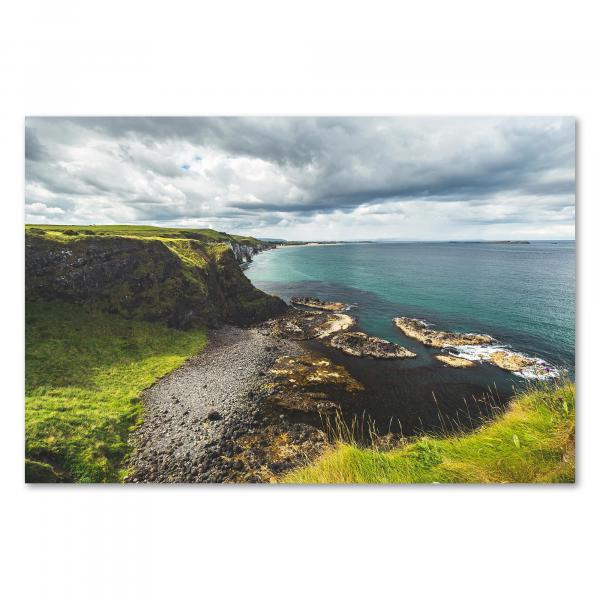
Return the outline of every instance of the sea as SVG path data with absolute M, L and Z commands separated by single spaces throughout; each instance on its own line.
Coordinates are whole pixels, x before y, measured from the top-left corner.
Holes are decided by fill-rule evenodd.
M 365 408 L 375 419 L 402 418 L 408 429 L 428 428 L 426 423 L 438 421 L 440 408 L 450 416 L 466 402 L 474 401 L 487 391 L 501 404 L 536 377 L 531 373 L 509 373 L 482 360 L 476 368 L 458 369 L 446 366 L 434 358 L 439 352 L 405 336 L 393 323 L 394 316 L 404 316 L 421 319 L 439 330 L 490 334 L 495 339 L 494 346 L 537 359 L 546 378 L 557 376 L 575 378 L 576 282 L 576 246 L 574 241 L 533 241 L 527 244 L 478 242 L 346 243 L 327 245 L 285 246 L 263 252 L 255 257 L 246 274 L 256 287 L 289 301 L 292 296 L 315 296 L 324 300 L 342 301 L 350 306 L 349 313 L 357 319 L 356 329 L 399 344 L 418 354 L 416 359 L 372 360 L 344 357 L 340 351 L 320 347 L 321 351 L 342 363 L 374 391 Z M 481 360 L 481 349 L 473 348 L 459 354 Z

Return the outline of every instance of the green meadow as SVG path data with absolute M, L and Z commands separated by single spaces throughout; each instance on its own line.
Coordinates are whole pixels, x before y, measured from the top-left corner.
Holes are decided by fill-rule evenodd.
M 128 436 L 141 417 L 140 393 L 159 378 L 183 364 L 186 359 L 202 350 L 206 343 L 206 330 L 179 331 L 162 324 L 125 319 L 118 316 L 89 311 L 80 306 L 55 301 L 28 303 L 26 310 L 26 481 L 121 482 L 126 474 L 126 461 L 129 451 Z

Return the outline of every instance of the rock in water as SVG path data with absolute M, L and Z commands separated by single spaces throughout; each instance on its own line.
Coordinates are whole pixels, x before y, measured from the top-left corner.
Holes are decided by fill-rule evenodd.
M 351 356 L 364 357 L 387 359 L 395 359 L 415 357 L 416 354 L 398 345 L 383 339 L 368 335 L 362 332 L 348 332 L 335 335 L 329 340 L 329 344 L 334 347 Z
M 490 362 L 503 369 L 508 371 L 515 372 L 521 371 L 524 368 L 533 366 L 537 364 L 535 360 L 515 353 L 503 351 L 492 352 L 489 358 Z
M 448 355 L 436 355 L 435 358 L 441 362 L 449 366 L 457 368 L 465 368 L 474 367 L 476 363 L 472 361 L 462 358 L 454 356 Z
M 330 311 L 342 311 L 347 309 L 349 306 L 341 302 L 329 301 L 323 301 L 315 297 L 292 297 L 290 300 L 292 304 Z
M 283 315 L 266 323 L 267 332 L 281 338 L 297 340 L 304 340 L 316 338 L 324 338 L 340 331 L 348 330 L 354 323 L 354 319 L 350 316 L 344 313 L 332 313 L 317 311 L 309 311 L 292 309 Z
M 341 394 L 350 398 L 356 393 L 364 390 L 363 385 L 351 376 L 349 372 L 342 366 L 334 364 L 331 360 L 316 354 L 308 353 L 303 355 L 278 357 L 270 371 L 273 380 L 267 399 L 269 403 L 288 410 L 317 414 L 334 413 L 340 408 L 338 403 L 334 398 Z
M 443 347 L 469 345 L 483 345 L 493 343 L 493 339 L 490 335 L 467 333 L 456 333 L 432 330 L 424 321 L 405 317 L 395 317 L 394 324 L 407 336 L 416 339 L 427 346 L 442 348 Z

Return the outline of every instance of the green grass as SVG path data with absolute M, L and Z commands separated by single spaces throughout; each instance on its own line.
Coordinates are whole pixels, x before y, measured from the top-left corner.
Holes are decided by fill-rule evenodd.
M 288 475 L 283 481 L 292 483 L 510 483 L 573 482 L 575 478 L 574 432 L 575 428 L 575 385 L 566 381 L 559 385 L 545 383 L 518 394 L 507 411 L 474 432 L 444 438 L 422 437 L 394 450 L 383 452 L 346 443 L 339 443 L 313 464 Z
M 97 227 L 88 231 L 84 226 L 44 226 L 26 225 L 26 297 L 31 301 L 42 299 L 60 299 L 129 318 L 151 321 L 160 321 L 181 329 L 205 325 L 215 325 L 224 320 L 243 324 L 269 317 L 278 310 L 282 310 L 280 301 L 254 288 L 239 267 L 230 248 L 233 237 L 208 230 L 211 234 L 225 238 L 207 241 L 200 230 L 182 230 L 129 226 Z M 119 268 L 105 269 L 103 265 L 107 257 Z
M 26 480 L 31 481 L 57 481 L 100 482 L 121 481 L 126 474 L 125 461 L 129 451 L 128 436 L 141 417 L 140 393 L 158 379 L 181 365 L 186 359 L 202 350 L 207 341 L 204 329 L 185 331 L 171 329 L 162 324 L 130 320 L 114 315 L 88 312 L 84 307 L 58 302 L 33 302 L 26 305 Z
M 92 235 L 152 238 L 183 239 L 192 237 L 200 241 L 209 242 L 223 242 L 234 241 L 251 245 L 260 243 L 255 238 L 229 234 L 210 229 L 165 228 L 152 226 L 132 225 L 62 225 L 29 224 L 25 225 L 26 232 L 43 235 L 50 235 L 54 239 L 70 239 L 74 237 Z

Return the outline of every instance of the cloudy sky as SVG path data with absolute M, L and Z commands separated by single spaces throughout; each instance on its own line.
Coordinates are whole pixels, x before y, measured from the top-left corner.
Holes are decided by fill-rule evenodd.
M 299 240 L 350 239 L 575 239 L 575 123 L 574 118 L 256 118 L 32 118 L 26 119 L 25 138 L 26 170 L 25 194 L 27 223 L 99 224 L 124 223 L 213 228 L 234 233 Z

